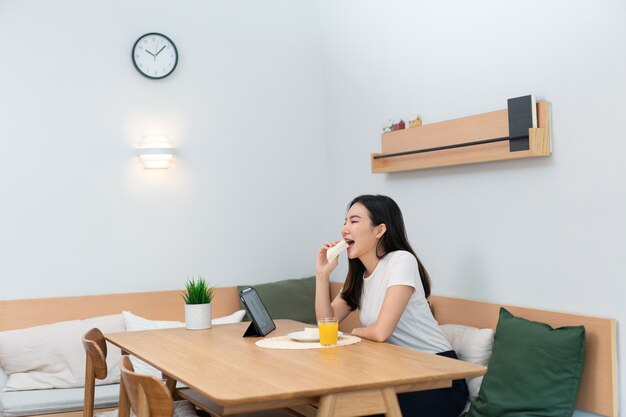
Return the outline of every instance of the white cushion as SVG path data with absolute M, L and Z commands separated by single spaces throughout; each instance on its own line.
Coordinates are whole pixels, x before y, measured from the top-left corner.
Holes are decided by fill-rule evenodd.
M 150 320 L 136 315 L 129 311 L 122 312 L 127 331 L 133 331 L 171 328 L 184 327 L 186 323 L 177 321 L 168 321 Z M 161 378 L 161 372 L 157 369 L 146 363 L 132 356 L 131 357 L 131 362 L 136 373 L 152 375 Z M 212 325 L 225 324 L 241 322 L 245 314 L 245 310 L 240 310 L 230 315 L 218 318 L 212 320 Z
M 3 391 L 80 387 L 84 385 L 85 373 L 85 353 L 82 343 L 82 337 L 89 330 L 95 327 L 105 333 L 125 331 L 124 322 L 121 314 L 117 314 L 81 320 L 66 321 L 23 329 L 0 332 L 0 364 L 9 376 Z M 107 377 L 104 381 L 95 380 L 99 384 L 109 384 L 119 381 L 119 368 L 120 350 L 109 344 L 107 361 L 109 372 Z
M 494 331 L 491 329 L 480 329 L 468 326 L 456 324 L 443 324 L 440 328 L 461 360 L 482 365 L 487 365 L 491 356 L 494 337 Z M 468 385 L 469 395 L 469 401 L 473 401 L 477 396 L 482 382 L 483 376 L 466 379 Z
M 246 313 L 246 311 L 244 310 L 240 310 L 227 316 L 220 317 L 212 320 L 212 325 L 227 324 L 238 323 L 242 321 Z
M 122 314 L 126 330 L 129 331 L 148 330 L 169 328 L 184 327 L 186 323 L 178 321 L 170 321 L 150 320 L 134 314 L 129 311 L 123 311 Z

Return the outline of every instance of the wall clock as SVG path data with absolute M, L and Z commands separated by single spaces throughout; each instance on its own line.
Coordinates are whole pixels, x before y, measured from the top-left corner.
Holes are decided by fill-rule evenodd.
M 172 40 L 163 34 L 157 33 L 147 33 L 139 38 L 135 43 L 132 50 L 132 60 L 135 67 L 142 75 L 152 79 L 159 79 L 164 78 L 171 74 L 177 66 L 178 60 L 178 52 L 176 47 Z

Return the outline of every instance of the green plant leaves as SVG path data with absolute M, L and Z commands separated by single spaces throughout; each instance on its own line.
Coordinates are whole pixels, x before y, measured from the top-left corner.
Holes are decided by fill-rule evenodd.
M 184 292 L 182 296 L 186 304 L 206 304 L 211 303 L 214 295 L 214 287 L 209 287 L 207 283 L 203 277 L 200 276 L 196 279 L 188 279 L 185 288 Z

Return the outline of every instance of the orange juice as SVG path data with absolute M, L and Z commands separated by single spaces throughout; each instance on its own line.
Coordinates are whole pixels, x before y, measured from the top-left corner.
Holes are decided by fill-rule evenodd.
M 333 318 L 323 318 L 318 321 L 318 326 L 320 337 L 320 344 L 325 346 L 336 345 L 338 340 L 338 324 L 337 319 Z

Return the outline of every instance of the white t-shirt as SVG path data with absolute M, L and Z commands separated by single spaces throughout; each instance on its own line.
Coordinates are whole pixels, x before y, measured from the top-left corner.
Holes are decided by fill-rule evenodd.
M 406 285 L 415 289 L 396 327 L 387 342 L 420 350 L 431 353 L 439 353 L 453 349 L 439 327 L 430 310 L 420 278 L 417 260 L 412 254 L 406 251 L 395 251 L 387 254 L 380 260 L 374 271 L 368 278 L 364 278 L 360 310 L 360 321 L 365 327 L 373 324 L 377 319 L 388 288 L 397 285 Z

